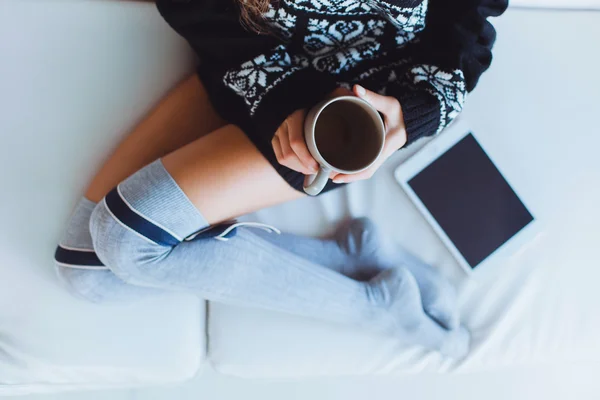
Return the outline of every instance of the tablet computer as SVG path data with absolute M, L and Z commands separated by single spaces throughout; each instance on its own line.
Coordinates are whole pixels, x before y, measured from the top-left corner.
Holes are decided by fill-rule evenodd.
M 533 239 L 538 232 L 536 221 L 531 211 L 477 140 L 476 135 L 463 124 L 459 123 L 431 141 L 421 150 L 396 169 L 395 177 L 413 202 L 469 276 L 483 270 L 490 270 L 490 265 L 505 262 L 522 247 Z

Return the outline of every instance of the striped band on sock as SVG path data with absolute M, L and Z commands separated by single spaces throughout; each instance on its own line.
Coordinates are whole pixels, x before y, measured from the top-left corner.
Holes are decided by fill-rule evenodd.
M 208 222 L 183 191 L 165 168 L 159 159 L 134 174 L 118 185 L 117 192 L 127 208 L 162 231 L 157 231 L 150 227 L 155 234 L 159 236 L 159 240 L 174 244 L 173 237 L 179 242 L 192 234 L 208 227 Z M 162 230 L 168 234 L 163 238 Z M 131 220 L 139 220 L 134 215 Z M 111 200 L 107 196 L 107 202 Z
M 84 197 L 82 197 L 76 205 L 70 219 L 66 230 L 63 235 L 55 252 L 55 261 L 58 266 L 79 269 L 98 269 L 103 270 L 107 269 L 97 256 L 94 250 L 91 236 L 89 230 L 89 225 L 90 217 L 96 205 L 97 204 Z
M 230 221 L 207 227 L 181 240 L 160 226 L 143 217 L 140 213 L 131 208 L 124 200 L 118 189 L 114 188 L 105 198 L 105 203 L 110 212 L 122 223 L 139 234 L 155 243 L 166 246 L 174 246 L 184 241 L 199 240 L 212 238 L 222 240 L 230 239 L 236 235 L 238 227 L 246 226 L 258 228 L 279 233 L 277 229 L 268 225 L 258 223 Z
M 145 238 L 154 243 L 168 247 L 174 247 L 183 241 L 198 240 L 212 238 L 220 240 L 227 240 L 236 235 L 238 227 L 248 227 L 264 229 L 271 231 L 278 232 L 275 228 L 260 223 L 229 221 L 211 227 L 205 218 L 196 208 L 164 167 L 161 160 L 156 160 L 125 180 L 109 193 L 104 199 L 105 207 L 120 223 Z
M 73 268 L 90 268 L 107 269 L 99 259 L 94 250 L 89 250 L 69 248 L 59 245 L 55 252 L 55 261 L 61 265 Z
M 181 240 L 157 225 L 153 223 L 131 208 L 123 199 L 117 188 L 114 188 L 105 198 L 106 206 L 113 215 L 122 223 L 146 238 L 158 244 L 171 247 L 179 244 Z

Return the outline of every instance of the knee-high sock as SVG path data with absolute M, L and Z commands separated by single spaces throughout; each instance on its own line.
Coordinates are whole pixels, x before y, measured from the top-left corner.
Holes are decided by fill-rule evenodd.
M 125 301 L 137 299 L 153 294 L 157 294 L 162 291 L 127 284 L 100 263 L 93 248 L 92 241 L 89 230 L 90 215 L 97 204 L 83 197 L 77 204 L 69 220 L 66 230 L 61 238 L 55 259 L 56 272 L 62 284 L 74 295 L 92 302 Z
M 354 279 L 369 280 L 383 270 L 402 265 L 408 269 L 417 279 L 425 312 L 445 327 L 451 329 L 457 328 L 459 324 L 459 313 L 457 297 L 454 288 L 436 271 L 381 234 L 374 223 L 366 218 L 358 218 L 342 223 L 331 238 L 320 239 L 284 233 L 275 234 L 257 230 L 256 235 L 281 248 L 287 250 L 312 262 L 328 268 Z M 125 301 L 135 300 L 148 295 L 159 294 L 161 290 L 143 288 L 125 283 L 106 267 L 77 264 L 77 249 L 85 262 L 89 263 L 90 256 L 95 255 L 89 231 L 89 221 L 92 211 L 96 204 L 83 197 L 75 208 L 61 242 L 61 248 L 71 250 L 70 259 L 57 264 L 57 272 L 60 279 L 74 294 L 94 302 Z
M 286 233 L 276 234 L 259 230 L 254 233 L 267 241 L 306 259 L 354 279 L 369 280 L 383 269 L 373 257 L 373 253 L 377 252 L 380 246 L 371 223 L 366 219 L 358 219 L 341 224 L 332 238 L 314 238 Z M 81 265 L 81 257 L 71 254 L 69 260 L 57 259 L 57 272 L 62 281 L 77 294 L 95 302 L 114 300 L 134 299 L 137 294 L 149 294 L 154 292 L 132 290 L 132 294 L 126 293 L 128 285 L 121 280 L 112 276 L 112 272 L 107 267 L 99 265 Z M 67 229 L 61 240 L 60 247 L 64 249 L 77 249 L 84 252 L 84 264 L 89 264 L 89 255 L 95 255 L 89 230 L 90 215 L 97 204 L 83 197 L 78 203 L 68 222 Z
M 423 308 L 427 314 L 448 329 L 458 328 L 460 323 L 457 293 L 451 283 L 435 269 L 426 264 L 406 250 L 390 237 L 383 234 L 369 218 L 356 218 L 342 223 L 331 238 L 321 239 L 306 237 L 283 233 L 276 235 L 262 231 L 255 232 L 272 243 L 316 263 L 323 265 L 353 279 L 370 280 L 383 270 L 402 266 L 409 270 L 416 279 L 421 293 Z
M 355 281 L 279 247 L 248 230 L 240 229 L 237 235 L 226 242 L 215 240 L 183 241 L 189 235 L 207 226 L 206 221 L 181 190 L 159 160 L 134 174 L 108 195 L 94 210 L 90 224 L 94 247 L 100 259 L 123 280 L 141 286 L 191 292 L 209 300 L 238 305 L 256 307 L 355 325 L 408 342 L 418 343 L 454 356 L 463 355 L 468 345 L 468 335 L 464 329 L 445 329 L 423 311 L 419 288 L 412 274 L 401 266 L 384 272 L 369 282 Z

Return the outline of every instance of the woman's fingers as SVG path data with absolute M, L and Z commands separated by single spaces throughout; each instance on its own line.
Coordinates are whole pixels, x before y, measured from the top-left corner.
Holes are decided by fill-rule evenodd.
M 374 164 L 366 170 L 359 173 L 353 174 L 338 174 L 332 178 L 335 183 L 348 183 L 371 178 L 380 166 L 398 149 L 397 144 L 398 140 L 386 138 L 382 152 L 380 156 Z M 388 136 L 392 136 L 392 132 Z
M 293 170 L 300 172 L 304 174 L 310 174 L 309 169 L 303 165 L 291 146 L 289 138 L 289 135 L 283 134 L 278 136 L 279 142 L 280 143 L 282 156 L 278 161 L 283 165 Z
M 381 155 L 373 165 L 364 171 L 356 174 L 337 174 L 332 178 L 335 183 L 348 183 L 371 178 L 378 168 L 393 154 L 406 143 L 406 132 L 403 130 L 396 130 L 388 133 Z
M 393 97 L 389 96 L 383 96 L 366 89 L 359 85 L 354 85 L 353 90 L 356 95 L 368 102 L 376 109 L 383 114 L 386 126 L 386 137 L 383 151 L 379 158 L 371 167 L 366 170 L 356 174 L 338 174 L 333 177 L 333 181 L 337 183 L 347 183 L 371 178 L 376 171 L 383 163 L 388 158 L 397 150 L 405 145 L 407 141 L 407 134 L 404 123 L 401 107 L 399 101 Z
M 359 85 L 354 85 L 353 90 L 356 95 L 371 104 L 377 110 L 384 114 L 386 122 L 386 124 L 389 128 L 393 128 L 399 125 L 399 123 L 402 119 L 402 110 L 399 102 L 395 97 L 381 95 L 366 89 Z
M 334 174 L 333 179 L 335 183 L 345 183 L 370 178 L 385 160 L 394 152 L 405 144 L 407 138 L 400 104 L 398 100 L 390 96 L 383 96 L 368 90 L 359 85 L 354 85 L 353 93 L 366 101 L 383 114 L 386 127 L 386 139 L 383 153 L 375 164 L 368 169 L 359 173 L 347 175 L 341 174 Z M 306 110 L 297 110 L 287 118 L 277 131 L 272 141 L 274 151 L 279 163 L 303 174 L 313 174 L 317 172 L 319 166 L 310 153 L 304 139 L 304 121 L 306 114 Z M 339 88 L 331 94 L 338 96 L 352 94 L 347 89 Z
M 277 159 L 279 163 L 293 170 L 306 174 L 312 174 L 317 172 L 318 166 L 316 162 L 309 152 L 304 139 L 303 129 L 305 114 L 305 110 L 297 110 L 284 121 L 277 131 L 272 140 L 272 145 Z
M 287 122 L 289 142 L 291 148 L 301 163 L 306 169 L 308 173 L 316 173 L 318 170 L 318 165 L 310 153 L 304 139 L 304 121 L 306 112 L 303 110 L 298 110 L 291 115 L 286 122 Z
M 281 145 L 279 139 L 277 135 L 275 135 L 272 140 L 272 146 L 277 159 L 280 163 L 283 158 L 283 154 L 281 149 Z
M 385 160 L 382 158 L 373 165 L 367 169 L 361 172 L 354 174 L 339 174 L 335 175 L 332 179 L 334 183 L 349 183 L 366 179 L 370 179 Z

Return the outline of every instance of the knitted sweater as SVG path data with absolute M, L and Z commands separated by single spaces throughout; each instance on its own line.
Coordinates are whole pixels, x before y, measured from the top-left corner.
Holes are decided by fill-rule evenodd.
M 356 83 L 376 92 L 397 98 L 401 104 L 410 144 L 422 136 L 439 132 L 453 120 L 462 109 L 467 92 L 473 90 L 480 76 L 491 64 L 495 30 L 486 18 L 503 14 L 509 0 L 274 0 L 263 18 L 269 34 L 258 34 L 247 30 L 240 24 L 238 0 L 158 0 L 157 5 L 165 20 L 191 44 L 201 60 L 198 72 L 218 113 L 225 119 L 240 126 L 264 154 L 278 126 L 295 110 L 312 106 L 337 87 L 347 87 Z

